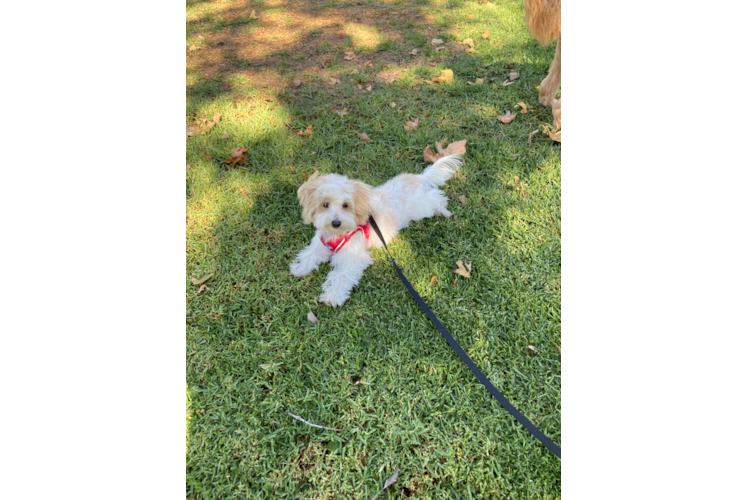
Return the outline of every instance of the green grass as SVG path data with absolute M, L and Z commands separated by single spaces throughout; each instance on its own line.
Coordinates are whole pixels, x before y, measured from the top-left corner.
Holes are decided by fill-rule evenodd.
M 560 461 L 509 416 L 470 373 L 409 296 L 382 251 L 373 251 L 375 261 L 343 307 L 334 310 L 317 302 L 329 265 L 302 279 L 289 276 L 289 265 L 315 232 L 303 223 L 295 191 L 313 171 L 336 172 L 377 185 L 400 173 L 423 171 L 423 148 L 443 138 L 468 140 L 464 167 L 445 187 L 453 217 L 425 219 L 402 231 L 391 249 L 401 268 L 438 317 L 503 394 L 553 440 L 561 445 L 561 359 L 553 343 L 560 344 L 560 197 L 560 148 L 539 132 L 528 147 L 529 132 L 552 123 L 551 111 L 537 104 L 537 88 L 553 58 L 554 47 L 540 47 L 527 32 L 520 0 L 496 3 L 450 2 L 451 9 L 433 9 L 446 2 L 425 2 L 423 12 L 435 12 L 439 28 L 420 36 L 411 35 L 396 49 L 406 53 L 441 31 L 476 40 L 477 54 L 446 57 L 444 52 L 420 55 L 398 66 L 409 70 L 385 87 L 372 76 L 385 67 L 381 61 L 354 74 L 350 64 L 332 65 L 342 83 L 334 87 L 310 77 L 300 88 L 267 89 L 242 76 L 204 77 L 198 69 L 191 71 L 187 94 L 187 123 L 222 113 L 221 121 L 207 135 L 186 138 L 187 268 L 186 292 L 188 421 L 186 498 L 373 498 L 398 466 L 400 478 L 378 498 L 560 498 Z M 454 70 L 455 83 L 412 90 L 417 78 L 437 75 L 444 67 Z M 521 114 L 508 126 L 495 120 L 521 100 L 542 112 Z M 248 148 L 246 164 L 228 168 L 220 163 L 237 147 Z M 457 259 L 473 263 L 472 278 L 454 282 Z M 286 410 L 319 425 L 347 429 L 341 433 L 312 428 L 289 417 Z M 522 76 L 513 86 L 500 86 L 513 64 Z M 202 293 L 188 281 L 215 272 Z M 283 61 L 268 70 L 281 70 L 290 84 L 294 69 Z M 373 92 L 360 92 L 350 80 L 376 82 Z M 419 128 L 406 133 L 403 123 L 420 117 Z M 311 124 L 314 138 L 295 135 Z M 340 118 L 330 110 L 347 106 L 349 114 Z M 488 76 L 486 85 L 472 86 L 466 82 Z M 306 319 L 310 310 L 320 319 L 315 326 Z M 365 131 L 373 142 L 361 142 L 356 133 Z M 216 4 L 194 3 L 187 10 L 201 9 Z M 479 35 L 488 27 L 492 38 L 484 41 Z M 216 24 L 208 19 L 203 34 Z

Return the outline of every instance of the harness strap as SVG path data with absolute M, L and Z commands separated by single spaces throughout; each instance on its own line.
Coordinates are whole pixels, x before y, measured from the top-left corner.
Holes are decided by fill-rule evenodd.
M 369 237 L 369 225 L 367 221 L 367 224 L 360 225 L 354 230 L 347 233 L 346 235 L 339 239 L 334 238 L 326 242 L 322 236 L 320 236 L 321 241 L 324 246 L 334 253 L 335 253 L 341 249 L 357 232 L 362 231 L 367 241 Z

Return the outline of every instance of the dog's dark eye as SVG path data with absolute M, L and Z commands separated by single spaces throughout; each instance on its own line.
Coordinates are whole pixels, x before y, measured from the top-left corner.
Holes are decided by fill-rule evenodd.
M 346 203 L 344 203 L 343 206 L 344 210 L 346 208 L 348 208 L 348 204 Z
M 323 205 L 324 208 L 328 208 L 329 205 L 328 202 L 324 202 Z

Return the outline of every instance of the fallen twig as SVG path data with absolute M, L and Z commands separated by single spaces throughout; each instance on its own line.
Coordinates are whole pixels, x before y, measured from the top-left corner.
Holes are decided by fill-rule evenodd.
M 328 430 L 339 432 L 342 432 L 346 429 L 341 429 L 331 428 L 314 424 L 311 423 L 302 418 L 287 411 L 287 415 L 288 414 L 295 419 L 296 419 L 304 423 L 313 427 Z

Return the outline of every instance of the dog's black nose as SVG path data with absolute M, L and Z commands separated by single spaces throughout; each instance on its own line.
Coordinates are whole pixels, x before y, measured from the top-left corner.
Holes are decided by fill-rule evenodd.
M 332 220 L 331 225 L 336 228 L 340 227 L 341 223 L 340 221 L 333 221 Z

